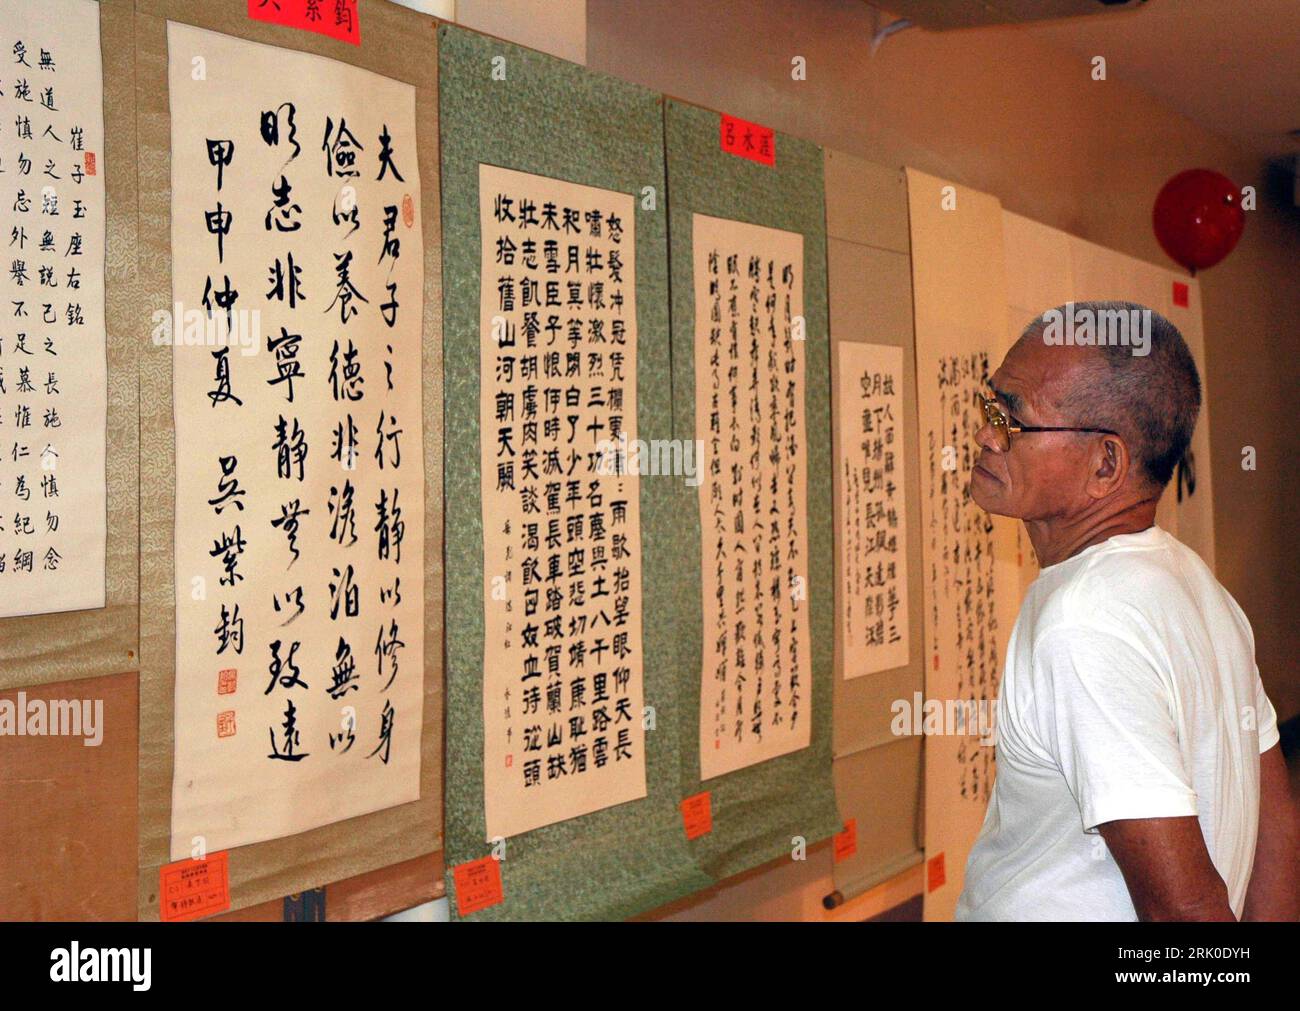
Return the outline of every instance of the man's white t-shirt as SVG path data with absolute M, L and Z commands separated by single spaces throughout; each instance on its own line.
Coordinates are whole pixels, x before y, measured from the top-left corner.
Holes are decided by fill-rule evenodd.
M 997 704 L 997 775 L 983 827 L 968 859 L 956 920 L 1136 920 L 1136 912 L 1121 873 L 1095 826 L 1118 819 L 1197 815 L 1210 856 L 1226 886 L 1233 912 L 1240 917 L 1253 864 L 1259 813 L 1259 755 L 1279 742 L 1275 712 L 1263 689 L 1255 662 L 1253 634 L 1244 613 L 1197 555 L 1157 525 L 1139 533 L 1116 535 L 1042 571 L 1029 590 L 1010 638 Z

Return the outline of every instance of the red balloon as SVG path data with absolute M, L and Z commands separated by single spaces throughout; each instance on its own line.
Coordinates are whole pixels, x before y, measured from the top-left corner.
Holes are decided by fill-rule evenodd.
M 1208 169 L 1191 169 L 1174 176 L 1160 190 L 1153 208 L 1153 228 L 1160 245 L 1171 258 L 1193 272 L 1216 265 L 1235 248 L 1244 228 L 1245 214 L 1241 206 L 1240 189 L 1226 176 Z

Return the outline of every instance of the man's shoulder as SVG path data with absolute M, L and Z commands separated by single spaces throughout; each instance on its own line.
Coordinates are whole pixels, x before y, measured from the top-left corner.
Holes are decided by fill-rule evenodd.
M 1197 554 L 1157 526 L 1139 533 L 1114 536 L 1045 571 L 1035 585 L 1037 601 L 1043 618 L 1064 620 L 1106 616 L 1136 615 L 1170 606 L 1180 606 L 1207 592 L 1224 592 Z
M 1226 634 L 1253 652 L 1253 634 L 1244 613 L 1195 552 L 1158 527 L 1137 536 L 1123 535 L 1049 571 L 1054 578 L 1039 588 L 1027 630 L 1036 649 L 1048 633 L 1059 639 L 1073 634 L 1119 638 L 1150 657 L 1167 654 L 1172 642 L 1186 643 L 1189 637 L 1206 643 Z

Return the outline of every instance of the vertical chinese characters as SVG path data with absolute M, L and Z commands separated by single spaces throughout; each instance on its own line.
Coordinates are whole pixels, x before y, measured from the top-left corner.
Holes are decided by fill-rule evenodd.
M 845 678 L 896 668 L 909 663 L 909 628 L 907 578 L 907 554 L 902 397 L 903 367 L 902 348 L 844 341 L 838 345 L 838 406 L 841 455 L 839 479 L 840 611 L 841 646 Z
M 484 744 L 486 828 L 489 841 L 645 796 L 639 475 L 629 468 L 630 446 L 637 439 L 635 261 L 632 196 L 482 164 L 480 168 L 481 277 L 480 434 L 484 559 Z
M 999 621 L 995 600 L 994 520 L 970 500 L 969 476 L 979 450 L 974 436 L 984 423 L 975 392 L 986 390 L 990 371 L 987 351 L 943 355 L 937 361 L 938 417 L 940 429 L 927 429 L 927 556 L 933 590 L 930 595 L 929 652 L 956 674 L 956 699 L 972 714 L 996 700 L 1000 672 L 998 638 Z M 957 742 L 958 794 L 983 809 L 991 794 L 995 760 L 994 749 L 980 744 L 978 727 L 972 722 Z
M 171 24 L 175 337 L 177 680 L 173 855 L 201 834 L 212 849 L 274 838 L 418 797 L 424 669 L 423 613 L 424 525 L 421 354 L 423 242 L 416 214 L 419 199 L 413 88 L 354 68 Z M 203 80 L 190 76 L 194 56 L 207 63 Z
M 102 76 L 97 4 L 79 0 L 53 0 L 49 5 L 6 5 L 0 15 L 0 206 L 5 214 L 0 336 L 0 616 L 103 607 L 105 599 L 106 475 L 105 464 L 107 381 L 104 309 L 105 194 L 103 180 Z
M 696 434 L 703 442 L 704 474 L 699 489 L 702 552 L 703 654 L 700 724 L 701 777 L 705 779 L 802 748 L 810 743 L 811 680 L 807 553 L 807 462 L 803 325 L 803 236 L 698 214 L 693 217 Z

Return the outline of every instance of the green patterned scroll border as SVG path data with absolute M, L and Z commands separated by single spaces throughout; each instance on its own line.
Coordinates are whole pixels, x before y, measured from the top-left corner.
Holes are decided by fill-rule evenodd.
M 445 813 L 447 888 L 453 918 L 457 915 L 454 866 L 486 856 L 483 771 L 482 671 L 484 626 L 479 423 L 480 245 L 478 167 L 482 162 L 634 195 L 636 202 L 636 293 L 638 335 L 638 435 L 645 440 L 670 438 L 672 419 L 662 98 L 653 92 L 511 44 L 443 24 L 439 28 L 445 312 L 444 323 L 446 442 L 447 711 Z M 657 477 L 641 481 L 644 626 L 644 698 L 657 714 L 656 728 L 646 734 L 647 797 L 511 837 L 500 865 L 504 901 L 470 915 L 473 920 L 623 919 L 713 884 L 692 860 L 678 810 L 683 745 L 681 713 L 694 705 L 695 680 L 677 668 L 681 587 L 692 578 L 682 563 L 679 481 Z M 643 188 L 655 188 L 655 210 L 642 209 Z M 494 80 L 495 58 L 504 75 Z
M 679 489 L 682 518 L 679 563 L 687 575 L 680 580 L 682 631 L 676 638 L 679 667 L 692 690 L 684 692 L 682 796 L 708 790 L 711 800 L 713 830 L 690 843 L 702 868 L 720 880 L 778 858 L 789 859 L 800 838 L 809 846 L 841 830 L 832 781 L 832 732 L 834 588 L 829 347 L 823 152 L 817 145 L 777 133 L 773 167 L 721 151 L 719 113 L 671 100 L 667 101 L 665 133 L 668 162 L 674 404 L 673 437 L 695 439 L 694 314 L 692 216 L 697 213 L 800 233 L 804 236 L 804 310 L 806 325 L 807 502 L 812 659 L 812 740 L 808 747 L 701 783 L 698 744 L 699 707 L 702 652 L 701 549 L 697 489 Z

